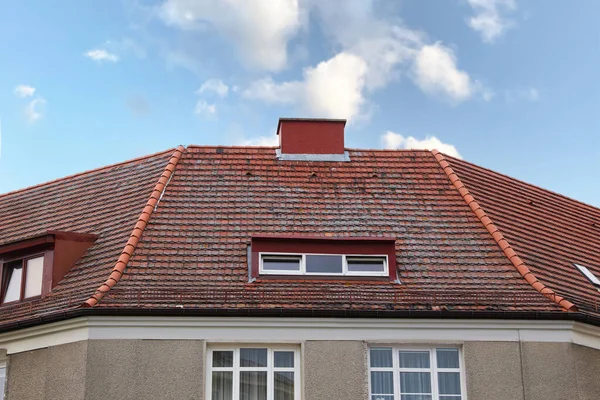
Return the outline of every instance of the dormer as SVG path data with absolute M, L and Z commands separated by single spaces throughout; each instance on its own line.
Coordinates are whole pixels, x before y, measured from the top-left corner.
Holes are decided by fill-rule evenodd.
M 15 242 L 6 244 L 0 246 L 0 305 L 42 298 L 48 295 L 51 291 L 65 275 L 85 253 L 98 237 L 96 235 L 59 231 L 49 231 L 44 234 Z

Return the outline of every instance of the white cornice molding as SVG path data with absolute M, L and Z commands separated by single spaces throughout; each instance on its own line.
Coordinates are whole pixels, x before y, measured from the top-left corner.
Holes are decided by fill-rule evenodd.
M 573 343 L 600 350 L 600 328 L 571 321 L 466 320 L 397 319 L 280 318 L 220 317 L 148 317 L 88 316 L 0 334 L 0 349 L 5 349 L 10 354 L 85 340 L 151 339 L 162 340 L 205 340 L 213 342 L 261 342 L 298 343 L 309 340 L 358 340 L 376 343 L 461 343 L 469 341 L 554 342 Z

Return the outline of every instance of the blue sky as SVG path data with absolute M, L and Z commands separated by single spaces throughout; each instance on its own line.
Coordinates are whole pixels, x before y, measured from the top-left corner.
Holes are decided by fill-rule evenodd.
M 600 38 L 598 22 L 600 3 L 596 1 L 558 2 L 513 0 L 379 1 L 255 0 L 201 1 L 183 0 L 143 1 L 20 1 L 0 4 L 0 116 L 2 124 L 0 164 L 0 193 L 184 144 L 256 145 L 273 143 L 278 117 L 320 117 L 347 118 L 346 147 L 375 148 L 435 147 L 450 154 L 600 207 L 600 97 Z

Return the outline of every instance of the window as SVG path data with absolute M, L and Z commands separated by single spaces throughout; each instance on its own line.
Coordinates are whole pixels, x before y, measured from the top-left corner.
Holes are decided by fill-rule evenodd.
M 574 264 L 576 268 L 578 268 L 581 273 L 594 285 L 599 288 L 600 288 L 600 280 L 586 267 L 578 264 Z
M 29 298 L 40 296 L 42 292 L 42 284 L 44 261 L 44 256 L 36 256 L 34 257 L 21 259 L 5 262 L 2 267 L 2 304 L 18 301 Z
M 459 348 L 411 349 L 403 349 L 387 347 L 372 347 L 369 353 L 369 372 L 370 400 L 460 400 L 464 389 L 461 371 L 461 364 Z
M 300 395 L 298 350 L 293 348 L 241 347 L 243 348 L 218 348 L 210 349 L 208 355 L 207 398 L 211 400 L 300 400 Z
M 360 255 L 316 254 L 312 254 L 260 253 L 260 274 L 266 274 L 289 275 L 326 275 L 371 276 L 388 276 L 388 267 L 387 256 L 383 255 L 364 256 Z
M 2 362 L 0 362 L 0 400 L 4 399 L 5 386 L 6 378 L 6 363 Z

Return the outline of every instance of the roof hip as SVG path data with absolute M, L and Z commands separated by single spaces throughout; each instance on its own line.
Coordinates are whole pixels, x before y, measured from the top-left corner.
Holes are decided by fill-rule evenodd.
M 95 292 L 92 296 L 81 305 L 81 307 L 92 307 L 98 304 L 111 288 L 116 285 L 124 273 L 125 269 L 139 242 L 153 212 L 156 208 L 168 183 L 172 176 L 180 158 L 185 150 L 185 147 L 179 145 L 173 153 L 151 194 L 135 225 L 131 234 L 109 277 Z
M 575 305 L 563 297 L 559 295 L 539 281 L 512 247 L 504 236 L 487 215 L 454 171 L 443 154 L 435 149 L 431 151 L 452 184 L 457 190 L 476 216 L 481 222 L 501 249 L 504 254 L 509 260 L 520 274 L 533 288 L 558 305 L 566 311 L 578 311 Z

